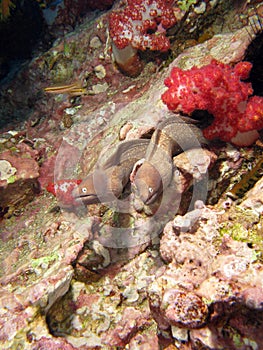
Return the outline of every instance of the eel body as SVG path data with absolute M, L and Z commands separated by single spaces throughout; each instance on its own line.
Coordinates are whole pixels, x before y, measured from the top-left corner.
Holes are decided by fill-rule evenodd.
M 145 156 L 145 153 L 149 144 L 150 140 L 146 139 L 138 139 L 136 140 L 124 141 L 118 144 L 111 154 L 104 160 L 105 156 L 101 157 L 98 161 L 97 165 L 94 171 L 90 174 L 81 183 L 73 192 L 73 196 L 76 200 L 80 200 L 85 204 L 92 204 L 110 202 L 119 198 L 122 193 L 125 186 L 129 180 L 130 174 L 134 165 L 137 161 Z
M 207 143 L 203 136 L 201 129 L 195 124 L 197 122 L 189 118 L 184 118 L 174 115 L 159 123 L 154 131 L 145 155 L 145 159 L 137 169 L 132 182 L 132 190 L 136 198 L 139 198 L 144 204 L 148 205 L 154 202 L 157 197 L 167 188 L 171 181 L 173 174 L 173 164 L 172 157 L 186 150 L 200 147 L 201 144 Z

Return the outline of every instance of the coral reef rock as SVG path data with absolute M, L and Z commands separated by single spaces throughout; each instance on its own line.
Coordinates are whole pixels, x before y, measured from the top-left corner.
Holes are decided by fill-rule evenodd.
M 170 49 L 166 54 L 146 50 L 139 53 L 142 71 L 132 78 L 120 72 L 114 62 L 109 27 L 110 13 L 121 13 L 131 1 L 116 1 L 111 10 L 112 2 L 68 0 L 52 26 L 46 29 L 56 32 L 56 40 L 46 52 L 36 51 L 34 59 L 24 63 L 1 83 L 0 104 L 1 121 L 0 158 L 0 349 L 11 349 L 81 349 L 154 349 L 261 350 L 263 342 L 263 296 L 262 229 L 263 221 L 262 142 L 242 148 L 217 140 L 184 150 L 171 159 L 171 182 L 152 203 L 136 202 L 132 187 L 132 173 L 127 175 L 115 201 L 86 205 L 74 192 L 96 168 L 100 159 L 118 167 L 122 154 L 121 143 L 151 140 L 158 123 L 175 116 L 162 101 L 161 97 L 167 90 L 164 81 L 175 67 L 181 72 L 196 66 L 195 72 L 215 60 L 232 68 L 242 61 L 253 61 L 245 56 L 248 48 L 254 52 L 262 46 L 252 42 L 256 39 L 262 43 L 262 20 L 259 1 L 177 1 L 181 13 L 174 13 L 173 1 L 165 1 L 177 21 L 173 28 L 160 23 L 158 17 L 146 34 L 164 38 L 164 33 L 157 31 L 165 29 Z M 211 121 L 204 110 L 187 116 L 201 124 L 200 115 L 205 117 L 204 129 Z M 85 16 L 81 6 L 101 8 L 110 10 L 102 12 L 97 11 Z M 133 4 L 158 4 L 163 1 L 137 0 Z M 262 78 L 260 64 L 255 75 L 254 63 L 250 74 Z M 164 160 L 161 156 L 158 166 L 163 171 Z M 258 88 L 255 92 L 260 98 L 259 105 L 263 95 Z M 184 129 L 178 124 L 178 135 Z M 256 61 L 262 61 L 262 53 Z M 250 181 L 244 181 L 244 173 Z M 38 3 L 32 0 L 24 3 Z

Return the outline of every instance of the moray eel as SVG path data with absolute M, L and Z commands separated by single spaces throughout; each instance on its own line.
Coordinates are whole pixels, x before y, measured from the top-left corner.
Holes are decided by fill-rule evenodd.
M 172 157 L 186 150 L 200 147 L 200 145 L 208 142 L 203 136 L 201 129 L 196 125 L 196 121 L 189 118 L 178 117 L 177 115 L 173 115 L 165 120 L 160 122 L 157 126 L 153 134 L 146 152 L 145 159 L 135 172 L 132 182 L 132 191 L 137 199 L 139 198 L 146 205 L 152 204 L 161 193 L 167 188 L 171 181 L 173 174 L 173 162 Z
M 92 204 L 109 202 L 115 200 L 120 197 L 126 184 L 128 183 L 130 174 L 135 163 L 144 156 L 150 140 L 146 139 L 139 139 L 135 140 L 124 141 L 118 144 L 110 156 L 106 152 L 106 155 L 98 160 L 95 170 L 84 179 L 78 187 L 73 191 L 72 195 L 76 201 L 81 201 L 85 204 Z M 104 161 L 105 156 L 108 156 Z

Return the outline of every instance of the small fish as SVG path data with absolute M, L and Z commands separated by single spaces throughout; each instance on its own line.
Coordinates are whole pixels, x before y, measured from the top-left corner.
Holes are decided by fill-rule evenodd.
M 44 91 L 48 93 L 57 94 L 68 94 L 71 96 L 79 96 L 84 95 L 87 91 L 87 89 L 80 86 L 82 85 L 78 82 L 76 82 L 71 84 L 65 85 L 57 85 L 44 88 Z
M 75 201 L 75 199 L 72 194 L 72 191 L 78 187 L 82 181 L 83 180 L 77 179 L 72 179 L 74 180 L 68 179 L 64 179 L 66 180 L 59 180 L 54 183 L 49 183 L 47 187 L 46 186 L 47 191 L 51 193 L 56 196 L 59 203 L 64 207 L 70 207 L 75 206 L 80 204 L 80 202 Z
M 244 175 L 238 183 L 236 183 L 230 191 L 225 194 L 233 200 L 237 200 L 238 198 L 242 198 L 247 191 L 252 188 L 257 181 L 262 177 L 263 173 L 263 158 L 261 158 L 251 170 Z

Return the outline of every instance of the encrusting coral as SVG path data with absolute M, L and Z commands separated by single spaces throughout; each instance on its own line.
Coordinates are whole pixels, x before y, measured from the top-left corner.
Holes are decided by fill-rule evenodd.
M 188 70 L 183 70 L 177 67 L 172 68 L 170 77 L 166 78 L 164 82 L 168 89 L 162 96 L 163 102 L 167 105 L 169 109 L 175 112 L 181 112 L 189 114 L 196 110 L 206 110 L 214 116 L 214 120 L 212 124 L 202 131 L 207 139 L 211 139 L 218 138 L 224 141 L 244 146 L 250 145 L 257 139 L 259 135 L 257 131 L 263 128 L 263 97 L 255 96 L 251 96 L 253 92 L 252 84 L 243 81 L 248 79 L 252 64 L 249 62 L 240 62 L 233 67 L 213 60 L 211 63 L 200 68 L 194 67 Z

